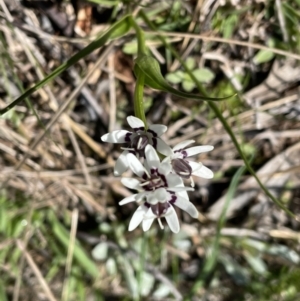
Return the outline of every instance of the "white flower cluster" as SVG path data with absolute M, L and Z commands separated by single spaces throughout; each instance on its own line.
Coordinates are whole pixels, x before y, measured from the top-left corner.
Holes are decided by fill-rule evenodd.
M 127 120 L 133 131 L 119 130 L 106 134 L 101 137 L 102 141 L 113 143 L 125 143 L 127 147 L 122 147 L 123 151 L 116 163 L 114 173 L 117 177 L 130 168 L 138 178 L 122 178 L 121 182 L 130 189 L 136 190 L 139 192 L 121 200 L 120 205 L 126 204 L 130 202 L 140 202 L 140 205 L 134 213 L 129 225 L 129 231 L 134 230 L 141 222 L 144 231 L 147 231 L 151 226 L 154 220 L 157 219 L 161 228 L 163 229 L 161 218 L 164 216 L 170 228 L 174 233 L 178 233 L 180 229 L 179 223 L 176 212 L 173 206 L 174 204 L 195 218 L 199 216 L 196 208 L 189 200 L 187 191 L 194 191 L 194 182 L 191 175 L 209 179 L 213 177 L 213 172 L 201 163 L 189 161 L 187 158 L 194 155 L 212 150 L 214 146 L 200 146 L 185 148 L 196 141 L 190 140 L 179 143 L 172 149 L 159 137 L 166 132 L 167 127 L 163 125 L 151 125 L 146 130 L 143 121 L 138 118 L 130 115 Z M 191 187 L 185 187 L 182 179 L 191 179 Z M 161 162 L 157 153 L 161 154 L 165 157 Z

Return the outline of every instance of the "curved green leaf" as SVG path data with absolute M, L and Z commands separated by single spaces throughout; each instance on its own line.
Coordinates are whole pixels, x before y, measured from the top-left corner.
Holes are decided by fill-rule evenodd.
M 20 96 L 6 107 L 0 110 L 0 115 L 4 114 L 16 105 L 25 99 L 40 88 L 55 78 L 64 71 L 73 65 L 77 62 L 82 58 L 88 55 L 105 44 L 109 39 L 114 39 L 125 34 L 131 27 L 131 23 L 128 15 L 127 15 L 115 24 L 102 35 L 83 49 L 77 53 L 57 68 L 50 74 L 41 81 L 35 85 L 31 88 L 27 90 Z
M 222 98 L 212 98 L 204 96 L 180 91 L 172 87 L 165 79 L 162 75 L 159 64 L 156 59 L 150 56 L 146 55 L 139 55 L 135 62 L 134 71 L 137 78 L 140 73 L 144 73 L 145 77 L 145 85 L 155 89 L 167 92 L 183 98 L 199 100 L 216 101 L 225 100 L 235 95 Z

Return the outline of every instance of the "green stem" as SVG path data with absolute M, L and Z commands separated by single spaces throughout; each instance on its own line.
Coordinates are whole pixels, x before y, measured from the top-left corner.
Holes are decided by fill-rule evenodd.
M 231 138 L 233 143 L 238 151 L 245 164 L 248 170 L 255 179 L 260 187 L 271 200 L 275 203 L 288 214 L 293 217 L 295 217 L 295 215 L 283 205 L 280 201 L 275 198 L 259 179 L 243 152 L 230 126 L 226 120 L 223 116 L 215 103 L 211 101 L 207 101 L 209 107 L 213 110 L 217 117 L 223 125 L 228 134 Z M 204 96 L 208 97 L 208 94 L 201 84 L 190 70 L 186 64 L 177 52 L 172 46 L 167 43 L 164 37 L 159 35 L 157 35 L 162 42 L 166 48 L 168 48 L 171 52 L 179 61 L 192 79 L 196 85 L 198 89 Z M 146 15 L 143 10 L 140 10 L 139 14 L 146 23 L 152 30 L 157 31 L 156 28 Z
M 137 76 L 136 84 L 134 94 L 134 110 L 135 116 L 142 120 L 143 121 L 145 125 L 145 129 L 149 128 L 148 127 L 145 115 L 143 99 L 144 85 L 144 80 L 145 78 L 144 73 L 140 72 L 139 73 Z
M 144 91 L 144 86 L 145 76 L 143 72 L 138 72 L 136 75 L 137 77 L 135 89 L 134 94 L 134 110 L 135 116 L 142 120 L 143 121 L 145 125 L 145 129 L 147 129 L 148 128 L 146 119 L 145 114 L 143 97 Z M 138 46 L 138 57 L 146 54 L 145 37 L 143 30 L 141 29 L 135 21 L 133 17 L 131 15 L 130 20 L 131 24 L 134 29 L 135 29 L 137 38 Z
M 140 56 L 146 54 L 145 37 L 143 30 L 140 28 L 132 16 L 130 16 L 130 21 L 132 26 L 135 30 L 137 38 L 138 46 L 138 56 Z

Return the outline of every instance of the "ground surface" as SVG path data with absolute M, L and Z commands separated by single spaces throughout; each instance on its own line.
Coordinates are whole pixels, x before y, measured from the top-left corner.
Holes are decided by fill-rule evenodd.
M 200 94 L 191 78 L 171 51 L 172 46 L 192 71 L 211 97 L 222 97 L 238 93 L 235 97 L 215 104 L 237 140 L 236 146 L 221 119 L 206 102 L 183 99 L 164 92 L 145 89 L 146 114 L 149 123 L 162 123 L 169 127 L 164 139 L 172 146 L 184 140 L 193 139 L 197 145 L 214 145 L 214 150 L 194 158 L 214 171 L 215 177 L 210 180 L 195 178 L 195 192 L 189 195 L 200 213 L 198 221 L 179 211 L 181 233 L 174 235 L 166 226 L 163 232 L 155 222 L 146 236 L 140 228 L 131 233 L 126 230 L 137 205 L 133 203 L 120 207 L 118 202 L 133 193 L 121 185 L 120 178 L 113 177 L 113 166 L 121 151 L 120 146 L 103 143 L 99 138 L 109 131 L 128 127 L 126 117 L 133 114 L 133 95 L 135 80 L 132 70 L 137 49 L 135 34 L 133 30 L 106 44 L 72 65 L 0 117 L 0 300 L 28 301 L 43 300 L 149 300 L 272 301 L 300 300 L 300 239 L 298 218 L 300 213 L 300 101 L 299 96 L 300 4 L 299 0 L 163 1 L 49 1 L 0 1 L 0 109 L 5 107 L 83 48 L 128 13 L 135 15 L 138 24 L 145 30 L 148 52 L 160 62 L 163 74 L 176 89 Z M 262 188 L 248 170 L 238 178 L 233 178 L 245 163 L 237 146 L 251 164 L 261 182 Z M 139 14 L 142 9 L 157 30 L 152 29 Z M 273 200 L 266 196 L 266 191 L 272 194 Z M 163 44 L 159 34 L 163 36 L 167 44 Z

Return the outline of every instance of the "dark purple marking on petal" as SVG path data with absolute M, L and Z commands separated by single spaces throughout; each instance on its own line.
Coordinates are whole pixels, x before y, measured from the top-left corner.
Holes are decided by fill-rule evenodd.
M 151 206 L 148 202 L 145 202 L 144 205 L 148 208 L 152 207 Z
M 187 156 L 187 152 L 184 150 L 182 150 L 181 153 L 183 156 L 183 158 L 186 158 Z
M 169 200 L 170 205 L 171 204 L 174 204 L 176 202 L 177 198 L 178 197 L 174 194 L 176 193 L 174 193 L 171 198 L 171 200 Z
M 131 141 L 130 136 L 131 138 L 132 133 L 126 133 L 124 140 L 129 143 Z
M 154 131 L 150 129 L 148 129 L 147 132 L 152 134 L 154 138 L 155 137 L 158 137 L 157 133 Z
M 157 174 L 157 170 L 158 172 L 157 168 L 151 168 L 150 171 L 151 174 Z
M 144 127 L 140 127 L 138 128 L 134 128 L 132 129 L 136 132 L 141 131 L 145 131 L 145 128 Z
M 144 190 L 147 191 L 153 191 L 159 188 L 164 188 L 168 187 L 168 184 L 165 175 L 159 173 L 157 168 L 151 168 L 150 171 L 150 178 L 147 177 L 147 178 L 143 176 L 143 178 L 146 182 L 150 182 L 147 185 L 143 186 Z
M 156 150 L 157 148 L 157 138 L 153 137 L 152 140 L 152 145 Z
M 164 183 L 164 187 L 168 187 L 167 179 L 166 179 L 165 175 L 161 174 L 160 175 L 160 176 L 162 180 Z
M 166 213 L 168 209 L 171 205 L 167 202 L 163 203 L 158 203 L 154 205 L 151 205 L 152 212 L 159 217 L 165 214 L 166 214 Z

